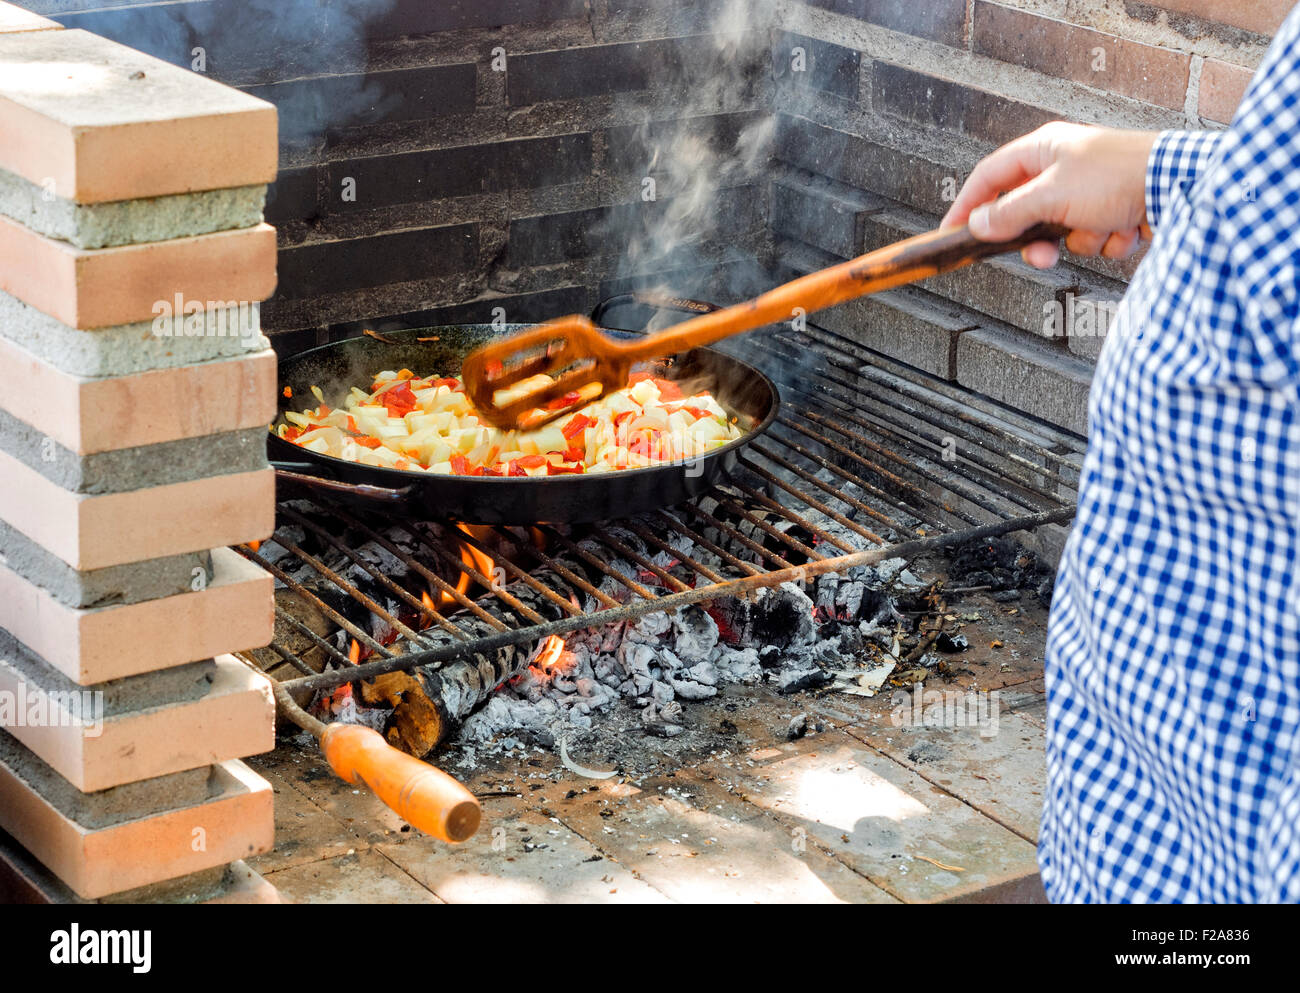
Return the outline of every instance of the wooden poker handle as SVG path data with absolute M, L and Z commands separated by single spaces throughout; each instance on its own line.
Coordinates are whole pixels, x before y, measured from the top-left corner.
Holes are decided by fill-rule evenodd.
M 327 726 L 319 740 L 322 752 L 334 771 L 347 782 L 368 787 L 391 809 L 414 827 L 441 840 L 454 843 L 464 841 L 474 835 L 479 826 L 481 813 L 478 801 L 461 783 L 442 771 L 391 746 L 375 731 L 365 726 L 336 723 Z

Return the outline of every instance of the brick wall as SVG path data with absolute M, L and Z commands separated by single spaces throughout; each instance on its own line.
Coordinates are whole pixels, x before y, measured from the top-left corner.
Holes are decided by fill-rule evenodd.
M 431 4 L 408 0 L 284 0 L 280 3 L 193 0 L 163 6 L 32 0 L 25 5 L 204 72 L 278 104 L 282 121 L 281 174 L 269 193 L 266 218 L 278 227 L 280 282 L 262 323 L 282 353 L 386 323 L 489 320 L 500 308 L 514 321 L 588 310 L 603 295 L 640 283 L 665 283 L 678 293 L 726 300 L 935 225 L 973 162 L 996 145 L 1055 118 L 1141 128 L 1218 127 L 1228 120 L 1289 2 L 1205 0 L 753 0 L 732 20 L 728 0 L 498 0 Z M 1104 325 L 1134 265 L 1072 258 L 1047 274 L 1008 258 L 828 314 L 822 322 L 843 335 L 1077 431 L 1083 431 L 1086 394 Z M 719 22 L 742 35 L 723 52 L 708 37 Z M 657 180 L 654 200 L 643 198 L 646 177 Z
M 1274 30 L 1290 9 L 1290 2 L 1233 3 L 1228 0 L 1173 0 L 1157 3 L 1086 0 L 928 0 L 924 4 L 887 0 L 806 0 L 787 4 L 774 63 L 789 62 L 800 46 L 815 57 L 816 71 L 784 74 L 774 98 L 779 124 L 771 214 L 777 253 L 791 272 L 802 272 L 933 226 L 973 164 L 995 146 L 1052 119 L 1151 129 L 1217 127 L 1228 121 Z M 1037 272 L 1014 258 L 995 261 L 834 311 L 820 319 L 826 327 L 1079 433 L 1085 430 L 1086 393 L 1107 321 L 1135 264 L 1071 258 L 1050 272 Z

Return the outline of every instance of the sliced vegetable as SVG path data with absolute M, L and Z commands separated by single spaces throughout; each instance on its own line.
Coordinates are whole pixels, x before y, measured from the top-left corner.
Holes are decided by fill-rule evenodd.
M 300 412 L 288 411 L 273 429 L 279 437 L 319 453 L 385 468 L 467 476 L 517 477 L 608 472 L 698 455 L 740 436 L 740 429 L 711 395 L 699 392 L 685 402 L 678 384 L 642 371 L 633 375 L 628 387 L 586 404 L 566 418 L 530 431 L 502 432 L 478 420 L 458 378 L 421 378 L 409 369 L 381 372 L 373 377 L 370 392 L 352 386 L 338 409 L 329 407 L 318 387 L 311 388 L 317 407 Z M 577 407 L 594 393 L 585 387 L 555 400 L 551 409 Z M 524 385 L 528 392 L 548 384 L 550 377 L 540 376 Z

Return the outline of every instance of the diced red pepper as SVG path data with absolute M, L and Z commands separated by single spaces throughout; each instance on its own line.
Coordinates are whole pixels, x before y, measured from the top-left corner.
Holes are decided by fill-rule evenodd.
M 293 389 L 289 386 L 285 386 L 282 391 L 282 395 L 286 398 L 293 398 Z
M 370 449 L 376 449 L 381 447 L 381 441 L 377 438 L 367 436 L 355 438 L 356 443 L 361 446 Z
M 567 440 L 571 441 L 588 426 L 597 422 L 583 414 L 579 413 L 572 418 L 562 430 L 563 435 Z
M 570 391 L 562 396 L 549 401 L 546 405 L 546 409 L 551 410 L 563 409 L 574 405 L 581 400 L 581 395 L 576 391 Z
M 679 408 L 690 414 L 697 419 L 713 416 L 706 410 L 692 406 L 686 406 Z
M 284 436 L 285 440 L 293 441 L 300 437 L 305 432 L 302 428 L 291 426 L 286 428 Z
M 318 407 L 315 415 L 322 418 L 327 416 L 332 412 L 330 407 L 326 404 L 321 403 Z
M 527 455 L 515 460 L 518 465 L 526 469 L 538 468 L 547 463 L 545 456 L 539 455 Z
M 506 469 L 499 463 L 490 466 L 482 467 L 480 474 L 484 476 L 503 477 L 506 473 Z
M 347 429 L 353 433 L 359 433 L 359 429 L 353 417 L 350 414 L 347 418 Z
M 585 452 L 579 448 L 569 447 L 562 455 L 564 460 L 570 462 L 578 462 L 585 460 Z
M 525 468 L 521 466 L 519 460 L 511 459 L 508 465 L 508 475 L 512 477 L 526 477 L 528 474 Z
M 654 381 L 660 392 L 660 399 L 664 401 L 669 401 L 682 399 L 684 395 L 676 382 L 669 380 L 655 377 Z
M 402 417 L 416 408 L 417 402 L 413 392 L 408 382 L 404 381 L 399 385 L 388 390 L 382 395 L 382 401 L 390 417 Z
M 585 465 L 581 462 L 573 466 L 559 465 L 548 463 L 547 474 L 549 476 L 564 474 L 580 474 L 585 473 Z
M 469 474 L 469 466 L 468 461 L 463 454 L 455 454 L 450 457 L 449 461 L 452 473 L 456 475 L 465 475 Z
M 632 373 L 629 377 L 629 384 L 632 385 L 652 378 L 652 374 L 646 370 Z
M 631 418 L 636 415 L 637 411 L 626 411 L 616 415 L 613 420 L 613 424 L 617 427 L 624 421 Z
M 460 386 L 459 380 L 455 378 L 443 378 L 435 380 L 431 383 L 431 387 L 437 387 L 446 386 L 454 390 Z

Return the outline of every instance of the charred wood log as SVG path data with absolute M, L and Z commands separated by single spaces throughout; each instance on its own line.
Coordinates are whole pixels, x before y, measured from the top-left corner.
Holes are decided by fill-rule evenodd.
M 383 733 L 390 744 L 421 758 L 452 736 L 461 722 L 488 699 L 498 687 L 524 673 L 537 647 L 537 641 L 514 646 L 505 646 L 491 652 L 474 651 L 440 666 L 418 666 L 410 670 L 385 674 L 360 686 L 360 698 L 367 704 L 393 708 Z M 509 604 L 512 598 L 549 622 L 567 615 L 565 610 L 521 579 L 504 586 L 500 592 L 486 595 L 476 602 L 482 610 L 511 628 L 531 623 Z M 464 608 L 447 618 L 472 641 L 498 633 L 492 624 Z M 423 631 L 421 645 L 399 640 L 392 650 L 409 652 L 422 651 L 453 644 L 461 640 L 443 628 Z M 563 598 L 582 602 L 576 590 L 561 576 L 546 568 L 531 575 Z M 563 563 L 578 575 L 585 575 L 576 563 Z

